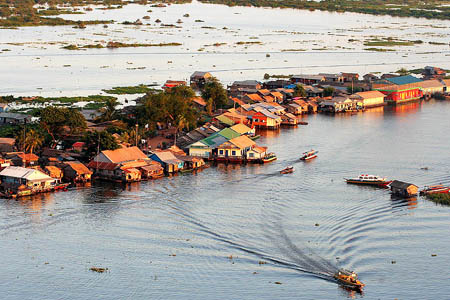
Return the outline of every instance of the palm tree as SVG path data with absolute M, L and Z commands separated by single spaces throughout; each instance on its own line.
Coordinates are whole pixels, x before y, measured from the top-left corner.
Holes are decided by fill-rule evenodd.
M 105 105 L 101 110 L 102 113 L 101 118 L 104 121 L 109 121 L 113 120 L 116 116 L 117 110 L 116 112 L 116 107 L 119 103 L 116 98 L 106 99 Z
M 43 138 L 39 133 L 32 129 L 31 129 L 26 133 L 23 145 L 24 146 L 24 150 L 27 151 L 32 154 L 35 149 L 40 147 L 43 143 Z

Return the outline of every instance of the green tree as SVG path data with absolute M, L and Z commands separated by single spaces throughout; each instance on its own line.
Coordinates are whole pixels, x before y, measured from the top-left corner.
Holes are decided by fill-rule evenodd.
M 94 157 L 97 153 L 97 151 L 110 150 L 114 150 L 120 147 L 113 135 L 106 131 L 100 132 L 87 132 L 84 137 L 84 141 L 87 146 L 86 155 L 90 158 Z
M 79 111 L 75 109 L 70 109 L 65 107 L 49 106 L 40 111 L 39 115 L 40 117 L 40 124 L 43 129 L 47 131 L 50 136 L 51 136 L 53 141 L 56 141 L 58 136 L 59 137 L 63 135 L 63 130 L 66 125 L 69 130 L 71 134 L 82 132 L 87 127 L 85 118 Z
M 202 98 L 208 103 L 208 102 L 210 98 L 212 102 L 212 106 L 213 110 L 215 110 L 219 108 L 223 108 L 227 104 L 228 100 L 227 92 L 226 91 L 221 83 L 214 77 L 212 77 L 205 85 L 201 93 Z
M 410 73 L 407 69 L 403 68 L 400 69 L 395 72 L 401 76 L 404 76 L 410 74 Z
M 105 105 L 104 107 L 100 109 L 101 113 L 100 119 L 103 121 L 110 121 L 116 118 L 117 116 L 117 112 L 116 108 L 119 103 L 116 98 L 106 99 Z
M 297 84 L 294 89 L 294 97 L 306 97 L 307 95 L 306 91 L 303 86 L 304 85 L 298 84 Z
M 330 87 L 326 87 L 325 89 L 324 87 L 323 94 L 324 92 L 324 97 L 332 96 L 334 94 L 335 90 L 334 88 Z

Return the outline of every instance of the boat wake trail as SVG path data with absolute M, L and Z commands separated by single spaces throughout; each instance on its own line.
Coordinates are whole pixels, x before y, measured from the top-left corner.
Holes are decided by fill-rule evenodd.
M 334 265 L 330 262 L 316 254 L 312 249 L 305 247 L 306 251 L 301 249 L 295 245 L 284 231 L 279 225 L 279 236 L 275 239 L 272 238 L 272 242 L 277 246 L 273 248 L 273 253 L 269 253 L 257 247 L 246 242 L 241 243 L 234 238 L 216 232 L 193 217 L 185 214 L 184 212 L 178 211 L 177 214 L 181 215 L 188 220 L 191 225 L 195 226 L 197 230 L 201 232 L 207 237 L 223 243 L 232 248 L 251 255 L 270 263 L 276 266 L 286 268 L 311 275 L 325 280 L 334 281 L 333 276 L 338 270 L 338 267 Z
M 317 254 L 309 247 L 303 246 L 302 249 L 295 245 L 292 241 L 288 236 L 280 224 L 278 224 L 277 229 L 278 235 L 270 235 L 271 240 L 272 238 L 273 243 L 278 245 L 278 250 L 295 265 L 304 270 L 307 270 L 308 273 L 314 274 L 327 279 L 331 279 L 333 276 L 339 269 L 337 266 Z

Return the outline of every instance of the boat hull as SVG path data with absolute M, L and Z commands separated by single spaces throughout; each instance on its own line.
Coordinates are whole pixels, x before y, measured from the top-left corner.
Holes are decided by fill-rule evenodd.
M 382 180 L 367 181 L 355 179 L 345 179 L 347 183 L 348 184 L 365 185 L 382 187 L 386 187 L 393 181 L 380 181 Z
M 358 280 L 355 282 L 350 281 L 336 275 L 333 277 L 341 284 L 349 288 L 354 289 L 359 291 L 363 290 L 362 289 L 365 285 Z

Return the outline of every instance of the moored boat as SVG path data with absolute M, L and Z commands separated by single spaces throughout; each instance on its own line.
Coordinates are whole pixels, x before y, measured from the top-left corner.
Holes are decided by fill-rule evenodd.
M 304 151 L 302 158 L 301 156 L 300 160 L 309 160 L 317 157 L 317 155 L 318 151 L 312 150 L 311 151 L 305 152 Z
M 444 193 L 444 194 L 450 192 L 450 187 L 441 185 L 435 185 L 431 186 L 426 186 L 420 191 L 420 195 L 435 194 Z
M 364 286 L 365 286 L 362 282 L 358 280 L 358 276 L 355 272 L 351 272 L 344 270 L 342 270 L 335 273 L 333 277 L 340 283 L 345 286 L 353 289 L 361 291 Z
M 276 160 L 277 158 L 275 154 L 276 153 L 271 152 L 267 154 L 262 160 L 263 163 L 266 163 L 271 162 Z
M 287 174 L 292 173 L 294 172 L 294 168 L 293 166 L 289 166 L 279 172 L 282 174 Z
M 387 180 L 387 178 L 382 177 L 374 175 L 369 175 L 365 174 L 367 175 L 361 175 L 356 178 L 349 178 L 351 179 L 344 178 L 348 184 L 373 185 L 371 186 L 387 187 L 392 181 Z
M 308 122 L 304 121 L 299 121 L 298 124 L 303 125 L 308 125 Z

